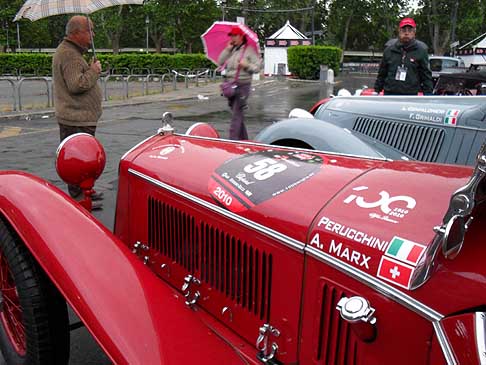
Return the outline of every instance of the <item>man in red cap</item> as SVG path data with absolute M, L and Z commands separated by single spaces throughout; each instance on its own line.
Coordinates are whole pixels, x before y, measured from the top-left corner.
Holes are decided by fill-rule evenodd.
M 388 42 L 381 61 L 376 81 L 374 86 L 375 92 L 380 93 L 383 89 L 385 95 L 417 95 L 421 90 L 425 95 L 431 94 L 433 89 L 432 74 L 429 67 L 428 50 L 427 46 L 423 42 L 416 40 L 416 22 L 411 18 L 403 18 L 399 24 L 399 38 Z

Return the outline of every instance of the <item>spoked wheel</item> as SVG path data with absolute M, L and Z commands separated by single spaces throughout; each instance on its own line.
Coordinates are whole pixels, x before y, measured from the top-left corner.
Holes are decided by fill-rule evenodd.
M 66 302 L 44 273 L 16 234 L 0 217 L 0 347 L 7 364 L 18 365 L 62 365 L 67 364 L 69 356 L 69 323 Z
M 25 328 L 22 321 L 22 311 L 20 304 L 18 293 L 12 274 L 4 254 L 0 250 L 0 301 L 1 305 L 0 320 L 1 324 L 5 331 L 6 336 L 16 354 L 20 357 L 24 357 L 26 353 L 26 347 Z

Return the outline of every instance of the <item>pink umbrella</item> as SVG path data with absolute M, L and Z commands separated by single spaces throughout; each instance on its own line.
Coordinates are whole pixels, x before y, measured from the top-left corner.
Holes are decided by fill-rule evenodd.
M 234 26 L 238 26 L 244 33 L 247 39 L 248 45 L 253 48 L 258 55 L 260 54 L 259 43 L 257 34 L 244 24 L 222 21 L 215 21 L 210 27 L 201 37 L 205 49 L 205 53 L 208 59 L 218 65 L 218 59 L 221 53 L 228 44 L 230 40 L 228 34 Z

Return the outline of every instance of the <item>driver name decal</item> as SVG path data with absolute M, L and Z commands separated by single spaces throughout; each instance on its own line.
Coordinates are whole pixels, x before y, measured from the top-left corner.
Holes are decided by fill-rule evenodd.
M 208 184 L 209 193 L 219 204 L 233 212 L 240 212 L 251 208 L 267 200 L 290 190 L 309 179 L 318 172 L 323 163 L 323 158 L 313 153 L 290 151 L 284 151 L 267 150 L 250 153 L 226 162 L 222 165 L 212 174 Z
M 353 241 L 365 246 L 384 251 L 388 248 L 389 242 L 368 234 L 362 231 L 334 221 L 328 218 L 329 217 L 322 216 L 319 221 L 316 227 L 321 227 L 328 232 L 333 233 L 342 237 Z M 320 243 L 319 234 L 320 233 L 316 233 L 312 239 L 310 244 L 320 249 L 323 249 L 323 245 Z
M 447 125 L 455 126 L 457 123 L 458 116 L 461 110 L 457 109 L 450 109 L 425 107 L 417 106 L 405 106 L 401 107 L 401 111 L 408 112 L 408 120 L 418 121 L 440 123 Z

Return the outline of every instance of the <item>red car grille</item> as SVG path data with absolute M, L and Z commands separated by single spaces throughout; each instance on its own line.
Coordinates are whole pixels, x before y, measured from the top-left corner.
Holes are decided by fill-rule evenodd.
M 236 237 L 168 204 L 149 196 L 148 203 L 148 244 L 150 248 L 157 251 L 183 267 L 190 273 L 199 277 L 202 281 L 262 320 L 269 321 L 270 317 L 271 291 L 273 258 L 271 254 L 253 247 L 250 243 L 241 240 Z
M 353 365 L 360 364 L 359 357 L 359 343 L 351 329 L 348 323 L 341 319 L 339 312 L 335 309 L 339 300 L 346 295 L 343 290 L 327 283 L 323 285 L 318 339 L 317 358 L 319 364 L 332 365 Z

